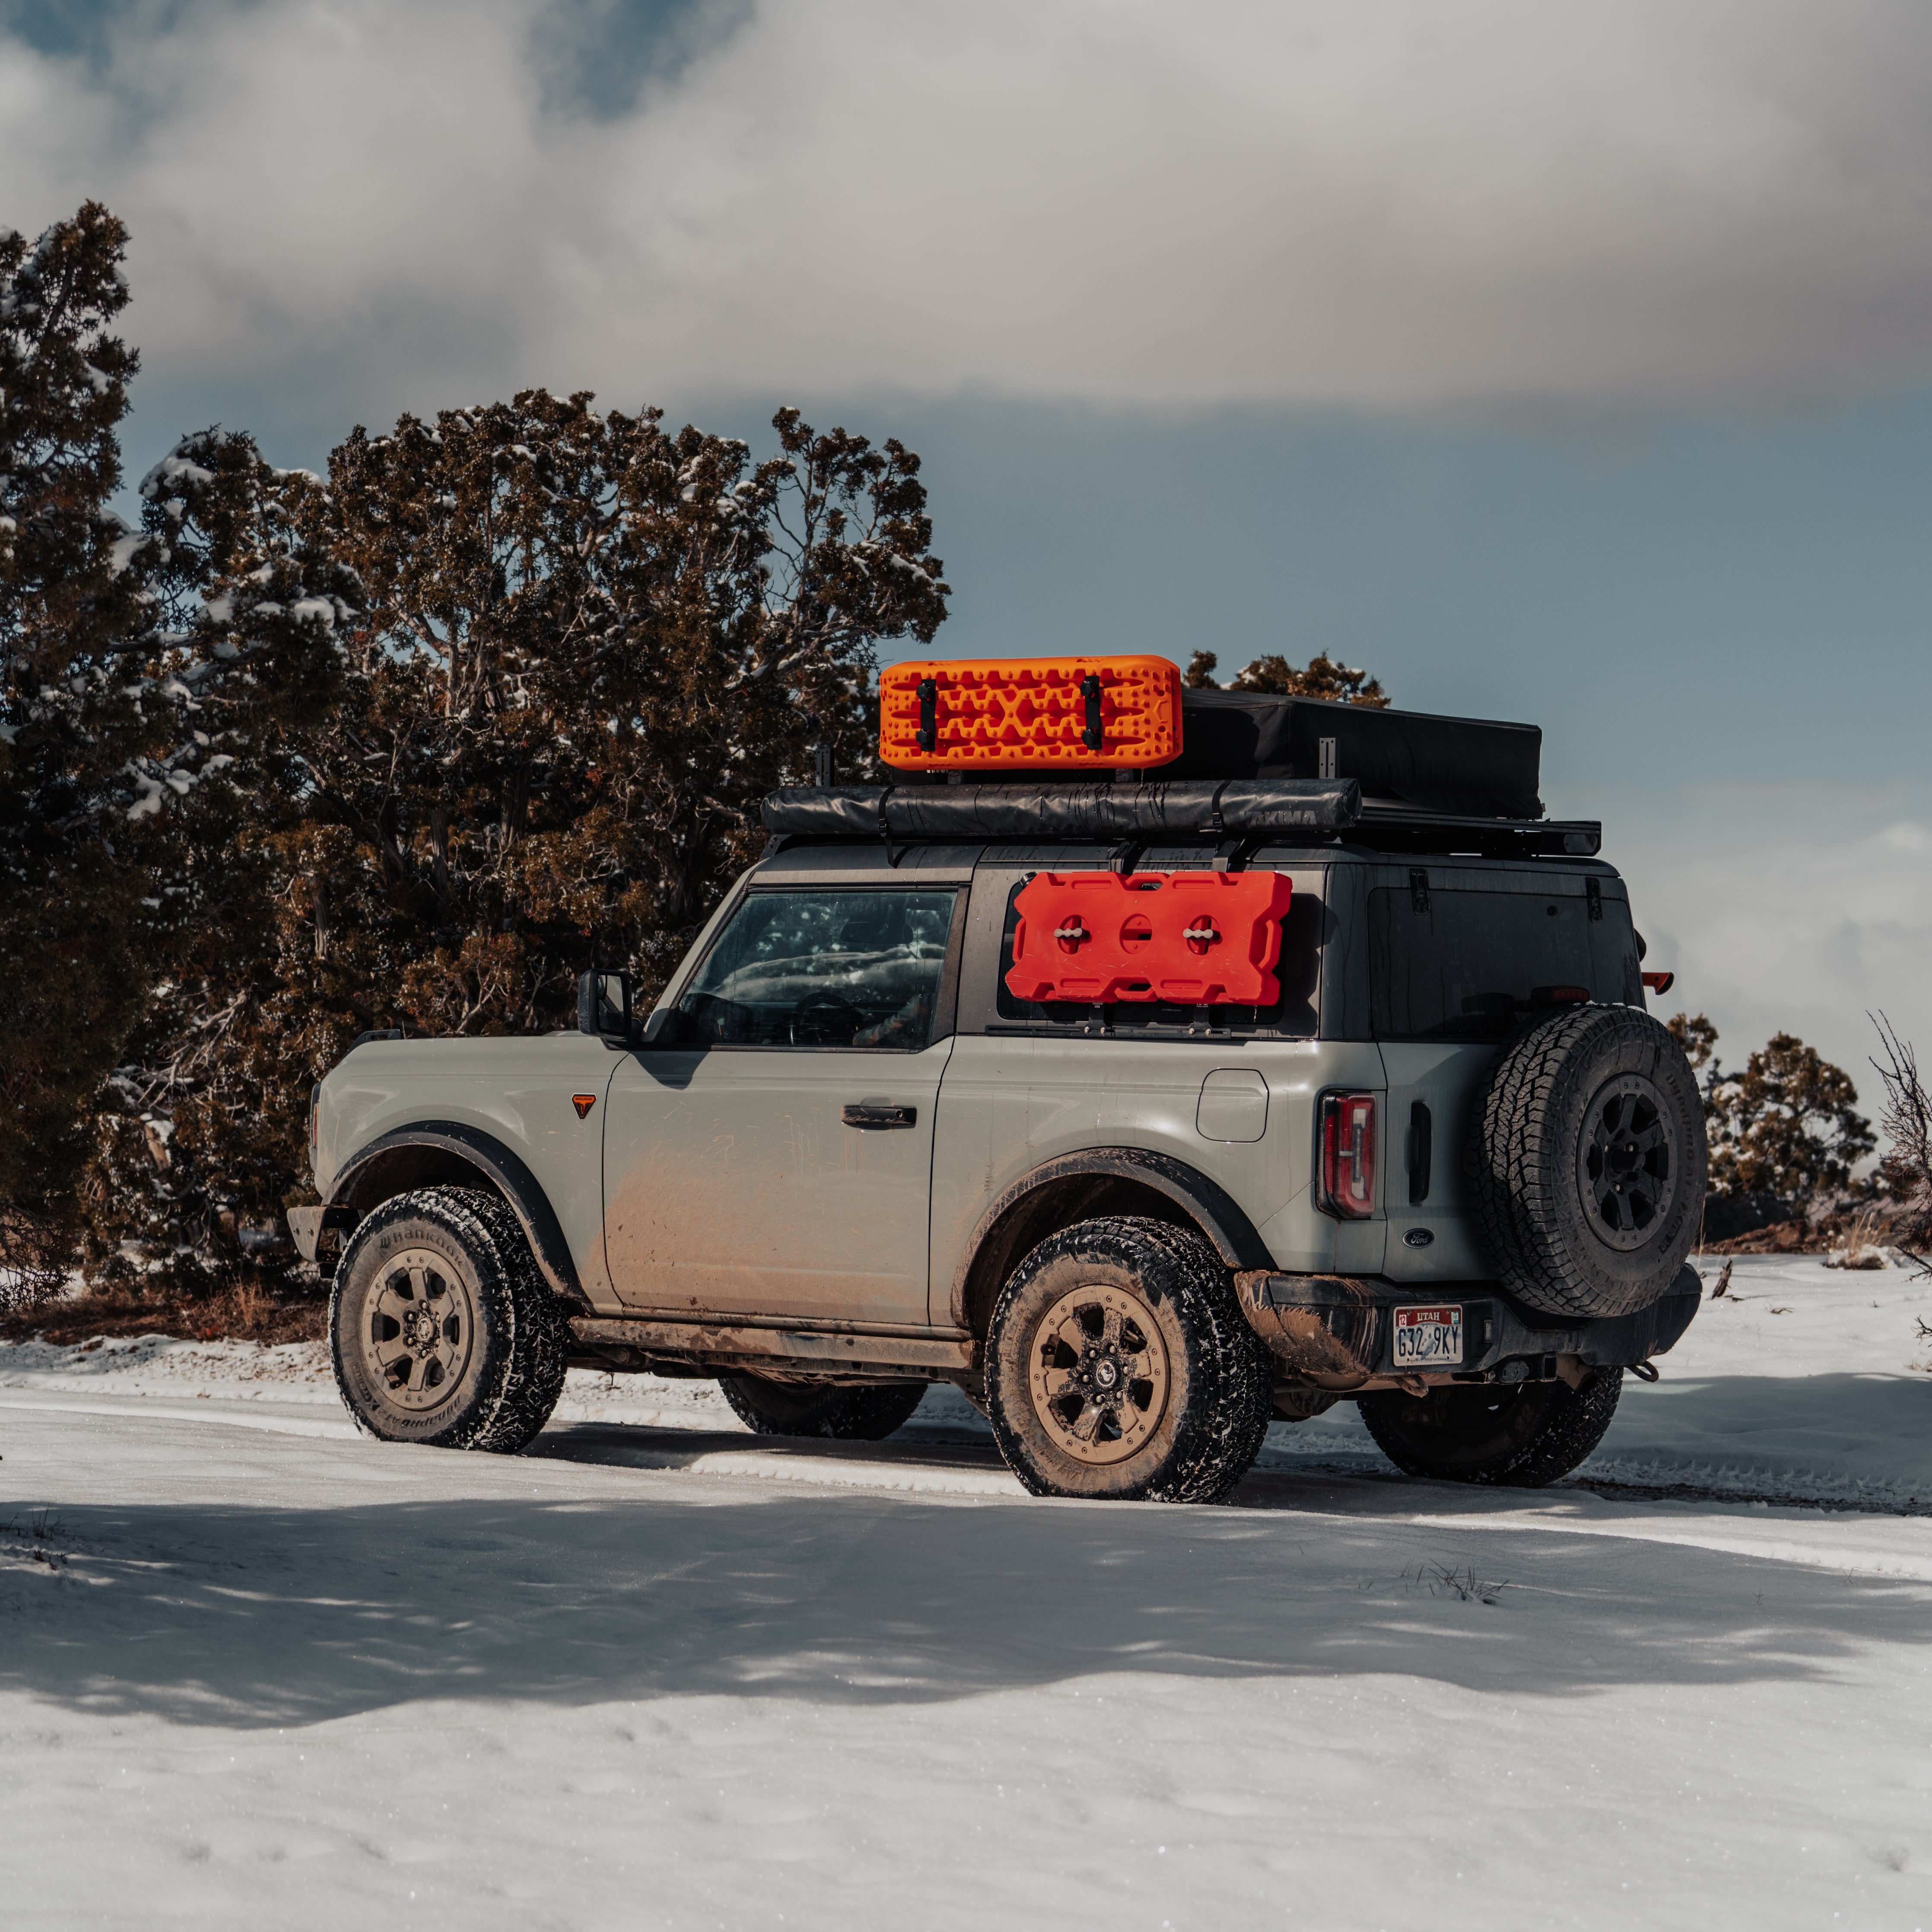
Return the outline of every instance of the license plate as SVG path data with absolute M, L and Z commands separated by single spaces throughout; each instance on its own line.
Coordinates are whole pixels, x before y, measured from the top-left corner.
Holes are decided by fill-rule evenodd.
M 1402 1307 L 1394 1310 L 1394 1359 L 1396 1368 L 1459 1366 L 1463 1360 L 1462 1310 L 1460 1305 L 1432 1307 Z

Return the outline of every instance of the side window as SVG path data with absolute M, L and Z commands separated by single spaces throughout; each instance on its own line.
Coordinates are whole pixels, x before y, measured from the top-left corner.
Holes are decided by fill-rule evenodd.
M 1438 890 L 1419 904 L 1411 890 L 1378 890 L 1370 895 L 1372 1025 L 1378 1040 L 1502 1040 L 1527 1016 L 1574 999 L 1624 1003 L 1640 997 L 1635 942 L 1627 902 L 1605 894 L 1594 920 L 1584 896 L 1544 892 Z
M 678 1003 L 677 1045 L 922 1050 L 929 1042 L 957 896 L 956 890 L 754 890 L 725 927 Z

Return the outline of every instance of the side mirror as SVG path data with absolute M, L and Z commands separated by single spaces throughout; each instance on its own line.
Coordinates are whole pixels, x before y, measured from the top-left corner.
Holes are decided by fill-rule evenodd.
M 578 1031 L 602 1038 L 607 1046 L 621 1048 L 632 1043 L 632 982 L 628 973 L 592 971 L 581 974 L 578 981 Z

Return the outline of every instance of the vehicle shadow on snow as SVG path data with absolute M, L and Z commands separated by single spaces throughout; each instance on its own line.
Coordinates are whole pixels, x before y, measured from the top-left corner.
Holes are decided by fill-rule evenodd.
M 1932 1587 L 1836 1575 L 1707 1550 L 1597 1535 L 1537 1537 L 1484 1528 L 1479 1510 L 1454 1527 L 1387 1520 L 1378 1506 L 1456 1505 L 1447 1488 L 1277 1474 L 1252 1479 L 1270 1508 L 1208 1510 L 1071 1503 L 1014 1504 L 704 1483 L 690 1496 L 413 1499 L 342 1508 L 247 1508 L 213 1502 L 62 1506 L 57 1514 L 68 1570 L 0 1591 L 0 1686 L 76 1708 L 248 1726 L 311 1723 L 436 1698 L 580 1703 L 682 1695 L 783 1696 L 823 1702 L 913 1702 L 1018 1689 L 1106 1671 L 1217 1678 L 1394 1672 L 1514 1695 L 1570 1696 L 1617 1685 L 1828 1679 L 1872 1645 L 1932 1643 Z M 1445 1571 L 1486 1587 L 1472 1600 L 1447 1584 Z

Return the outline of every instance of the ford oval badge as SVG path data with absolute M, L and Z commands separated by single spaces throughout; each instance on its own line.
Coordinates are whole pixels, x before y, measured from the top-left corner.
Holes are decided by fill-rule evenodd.
M 1432 1244 L 1433 1232 L 1426 1227 L 1415 1227 L 1407 1231 L 1402 1238 L 1406 1245 L 1415 1249 L 1424 1248 Z

